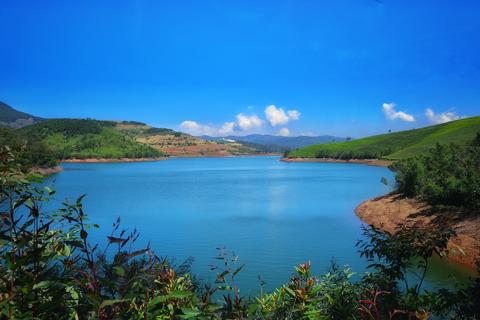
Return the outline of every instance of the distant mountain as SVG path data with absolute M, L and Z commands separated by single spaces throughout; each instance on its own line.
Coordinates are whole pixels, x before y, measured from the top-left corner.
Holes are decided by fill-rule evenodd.
M 287 158 L 319 158 L 356 159 L 365 159 L 380 158 L 392 160 L 396 160 L 408 158 L 421 154 L 427 151 L 437 143 L 446 144 L 452 143 L 461 144 L 466 144 L 471 142 L 480 131 L 480 116 L 467 118 L 423 128 L 379 135 L 358 139 L 351 141 L 328 144 L 310 146 L 289 152 Z
M 251 134 L 253 135 L 239 136 L 213 137 L 209 136 L 201 136 L 202 139 L 213 141 L 235 141 L 261 149 L 268 152 L 281 152 L 312 145 L 344 141 L 347 139 L 345 138 L 327 135 L 317 136 L 301 136 L 289 137 L 261 134 Z
M 0 102 L 0 127 L 4 127 L 16 129 L 44 120 L 44 119 L 17 110 L 5 103 Z

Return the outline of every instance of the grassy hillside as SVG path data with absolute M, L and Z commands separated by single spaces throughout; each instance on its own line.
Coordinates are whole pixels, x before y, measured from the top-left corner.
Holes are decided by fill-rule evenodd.
M 17 134 L 21 136 L 38 136 L 47 145 L 50 147 L 58 159 L 85 158 L 106 158 L 110 159 L 121 158 L 133 158 L 156 157 L 167 155 L 147 145 L 140 143 L 117 128 L 120 123 L 109 121 L 101 121 L 86 119 L 52 119 L 35 124 L 16 130 Z
M 311 158 L 368 159 L 381 158 L 395 160 L 409 158 L 425 152 L 437 143 L 451 143 L 464 144 L 472 141 L 480 130 L 480 117 L 472 117 L 424 128 L 379 135 L 345 142 L 309 146 L 292 151 L 287 154 L 287 158 Z
M 242 154 L 253 154 L 258 152 L 255 148 L 237 143 L 223 143 L 208 141 L 169 129 L 151 127 L 141 122 L 129 121 L 101 121 L 89 119 L 50 119 L 16 130 L 16 134 L 22 137 L 36 137 L 52 150 L 58 160 L 69 159 L 103 158 L 110 159 L 156 157 L 172 155 L 177 156 L 224 156 Z

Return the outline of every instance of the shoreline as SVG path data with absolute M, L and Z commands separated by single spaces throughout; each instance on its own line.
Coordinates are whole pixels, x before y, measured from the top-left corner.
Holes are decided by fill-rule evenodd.
M 330 158 L 282 158 L 281 161 L 286 162 L 301 162 L 324 163 L 345 163 L 360 164 L 364 164 L 372 166 L 387 167 L 391 165 L 394 162 L 390 160 L 372 159 L 354 159 L 346 160 Z
M 153 162 L 166 160 L 170 159 L 181 158 L 239 158 L 250 157 L 273 156 L 282 156 L 278 153 L 265 153 L 263 154 L 256 154 L 234 155 L 197 155 L 171 156 L 165 157 L 143 158 L 120 158 L 116 159 L 102 158 L 92 158 L 80 159 L 76 158 L 72 159 L 66 159 L 59 161 L 62 163 L 118 163 L 141 162 Z
M 175 159 L 176 158 L 228 158 L 240 158 L 259 157 L 263 157 L 280 156 L 283 154 L 279 153 L 262 153 L 260 154 L 248 154 L 228 155 L 196 155 L 170 156 L 169 158 Z
M 59 161 L 62 163 L 117 163 L 138 162 L 152 162 L 164 160 L 168 159 L 170 157 L 156 157 L 154 158 L 121 158 L 115 159 L 101 158 L 97 158 L 75 159 L 77 158 L 71 159 L 66 159 Z
M 480 234 L 477 233 L 480 228 L 480 217 L 473 215 L 469 215 L 454 208 L 441 209 L 436 209 L 424 202 L 416 199 L 406 198 L 396 193 L 390 193 L 385 195 L 364 201 L 355 208 L 355 214 L 365 223 L 372 225 L 382 231 L 393 233 L 398 225 L 407 222 L 414 224 L 426 225 L 430 224 L 447 225 L 451 226 L 457 233 L 448 243 L 448 248 L 454 252 L 449 255 L 447 259 L 455 264 L 465 267 L 472 271 L 476 271 L 476 267 L 475 263 L 480 257 Z M 463 255 L 459 249 L 465 253 Z
M 49 168 L 35 167 L 34 167 L 29 171 L 32 173 L 41 175 L 46 177 L 60 172 L 64 170 L 63 169 L 60 165 L 57 165 L 57 166 Z

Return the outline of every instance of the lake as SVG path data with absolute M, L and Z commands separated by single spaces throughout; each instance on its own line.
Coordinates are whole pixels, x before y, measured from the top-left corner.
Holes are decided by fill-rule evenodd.
M 389 192 L 395 178 L 390 169 L 357 164 L 323 163 L 283 163 L 276 157 L 237 157 L 233 158 L 179 158 L 156 162 L 63 164 L 64 171 L 47 179 L 45 183 L 53 186 L 57 190 L 55 206 L 67 198 L 73 201 L 83 193 L 87 195 L 84 201 L 86 211 L 92 223 L 97 223 L 102 227 L 92 233 L 93 240 L 105 244 L 113 222 L 120 216 L 123 226 L 131 230 L 136 227 L 141 233 L 139 246 L 149 243 L 158 255 L 174 258 L 178 265 L 190 257 L 194 258 L 192 270 L 203 282 L 214 281 L 215 275 L 208 266 L 216 262 L 217 247 L 225 247 L 239 255 L 239 260 L 246 265 L 240 275 L 240 286 L 244 292 L 255 293 L 259 288 L 258 275 L 266 282 L 266 290 L 271 289 L 287 281 L 296 264 L 311 261 L 315 274 L 325 273 L 333 259 L 340 265 L 348 264 L 357 273 L 364 273 L 367 263 L 359 255 L 355 245 L 362 236 L 361 222 L 354 213 L 355 207 L 364 200 Z M 449 281 L 447 275 L 453 273 L 461 277 L 464 271 L 442 262 L 428 277 L 428 286 L 444 285 Z M 389 185 L 381 184 L 381 177 L 387 178 Z

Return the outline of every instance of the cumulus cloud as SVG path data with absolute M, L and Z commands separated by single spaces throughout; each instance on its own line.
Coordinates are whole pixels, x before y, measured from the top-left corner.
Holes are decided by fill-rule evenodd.
M 234 133 L 235 126 L 235 122 L 225 122 L 220 128 L 218 131 L 218 134 L 221 135 L 228 135 Z
M 396 106 L 395 103 L 383 103 L 383 112 L 385 116 L 388 120 L 402 120 L 408 122 L 413 122 L 416 120 L 413 116 L 402 111 L 397 111 L 395 110 Z
M 241 113 L 236 115 L 236 120 L 237 118 L 236 124 L 241 130 L 246 131 L 253 129 L 258 128 L 263 126 L 263 120 L 261 120 L 258 116 L 254 115 L 248 116 Z
M 264 126 L 267 121 L 271 126 L 271 127 L 282 126 L 283 128 L 279 130 L 277 134 L 282 136 L 286 136 L 290 135 L 290 131 L 285 126 L 288 122 L 298 120 L 302 114 L 297 110 L 285 110 L 282 108 L 278 108 L 274 105 L 269 105 L 264 110 L 266 118 L 264 120 L 255 114 L 250 114 L 240 113 L 235 116 L 235 121 L 224 122 L 222 125 L 216 125 L 204 124 L 191 120 L 184 120 L 179 126 L 181 131 L 197 136 L 203 135 L 218 136 L 223 136 L 258 132 Z M 248 109 L 252 109 L 254 107 L 247 107 Z
M 192 120 L 185 120 L 187 121 L 183 121 L 180 125 L 180 128 L 184 131 L 192 135 L 214 135 L 216 131 L 215 128 L 212 127 L 208 125 L 204 125 Z
M 281 128 L 278 133 L 277 135 L 285 137 L 290 135 L 290 133 L 289 129 L 285 127 L 286 128 Z
M 436 124 L 448 122 L 462 118 L 456 114 L 456 113 L 452 111 L 448 112 L 444 112 L 439 114 L 435 114 L 433 110 L 431 108 L 427 108 L 425 111 L 425 115 L 429 121 Z
M 265 111 L 265 115 L 267 120 L 270 124 L 271 126 L 284 125 L 290 121 L 291 120 L 298 120 L 300 117 L 300 112 L 296 110 L 288 110 L 286 113 L 282 108 L 278 108 L 274 105 L 271 105 L 266 107 Z
M 196 136 L 204 135 L 215 136 L 222 136 L 234 134 L 236 133 L 236 130 L 247 131 L 253 130 L 262 127 L 265 122 L 256 115 L 251 115 L 251 116 L 240 113 L 241 114 L 237 114 L 235 122 L 225 122 L 220 126 L 215 126 L 202 124 L 192 120 L 187 120 L 182 122 L 179 127 L 183 131 L 189 134 Z
M 300 112 L 296 110 L 289 110 L 287 113 L 290 120 L 298 120 L 300 117 Z

